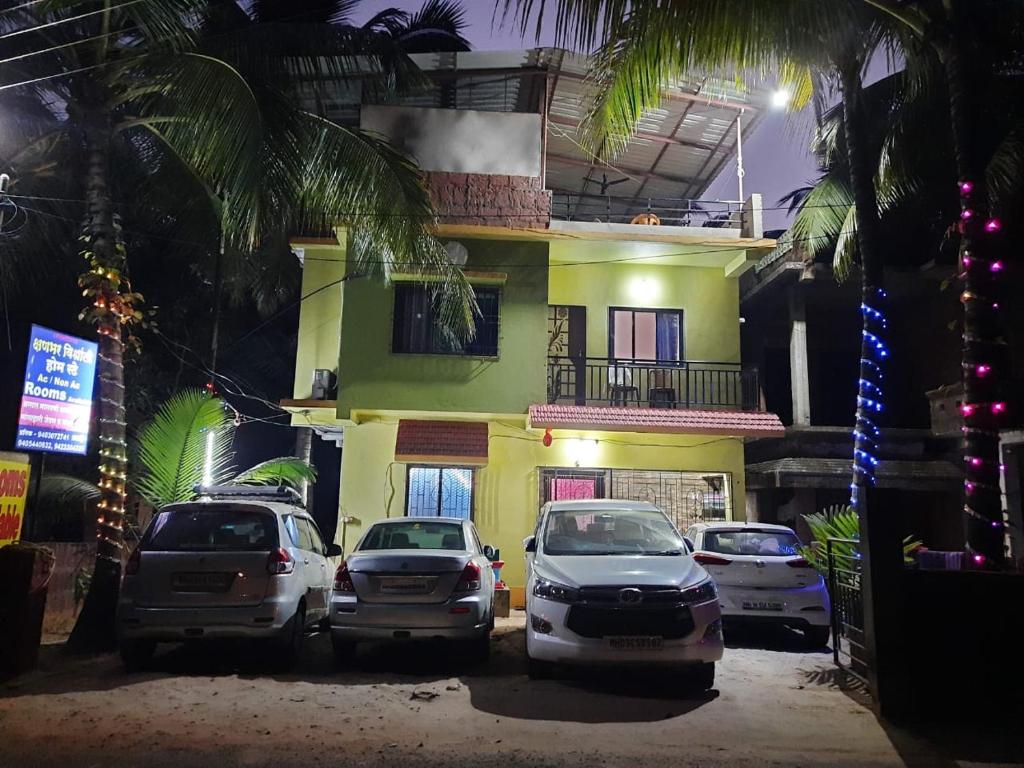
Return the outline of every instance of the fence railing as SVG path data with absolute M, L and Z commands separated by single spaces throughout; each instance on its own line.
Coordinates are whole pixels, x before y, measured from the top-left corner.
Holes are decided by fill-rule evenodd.
M 742 203 L 738 201 L 709 201 L 681 198 L 669 198 L 618 196 L 611 194 L 593 194 L 553 190 L 550 215 L 557 220 L 614 223 L 639 223 L 644 224 L 659 223 L 663 225 L 739 229 L 742 223 Z
M 857 550 L 858 541 L 849 539 L 830 538 L 826 543 L 826 552 L 828 568 L 828 582 L 831 604 L 832 641 L 834 664 L 867 685 L 868 681 L 869 660 L 865 635 L 862 593 L 862 576 L 861 559 Z
M 730 363 L 687 361 L 662 362 L 555 356 L 548 360 L 548 403 L 666 408 L 715 408 L 741 410 L 761 410 L 757 369 Z

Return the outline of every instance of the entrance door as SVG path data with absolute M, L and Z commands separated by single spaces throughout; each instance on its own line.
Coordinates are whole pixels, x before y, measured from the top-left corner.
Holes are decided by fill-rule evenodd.
M 576 405 L 586 405 L 586 306 L 550 305 L 548 322 L 549 390 L 549 402 L 555 402 L 561 398 L 571 398 Z

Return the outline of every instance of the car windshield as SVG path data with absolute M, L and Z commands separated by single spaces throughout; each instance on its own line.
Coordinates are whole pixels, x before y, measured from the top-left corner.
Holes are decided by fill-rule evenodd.
M 682 555 L 687 551 L 679 534 L 664 514 L 656 510 L 630 509 L 592 509 L 552 510 L 548 514 L 544 542 L 544 552 L 549 555 Z
M 208 505 L 196 505 L 162 511 L 154 518 L 143 543 L 143 549 L 153 551 L 268 551 L 278 546 L 276 519 L 270 514 L 256 510 Z
M 709 531 L 705 533 L 703 549 L 706 551 L 730 555 L 789 556 L 796 555 L 801 544 L 796 535 L 788 531 L 762 530 Z
M 447 550 L 464 551 L 466 547 L 462 525 L 455 523 L 437 523 L 417 521 L 375 525 L 367 534 L 359 548 L 360 551 L 369 550 L 421 549 L 428 550 Z

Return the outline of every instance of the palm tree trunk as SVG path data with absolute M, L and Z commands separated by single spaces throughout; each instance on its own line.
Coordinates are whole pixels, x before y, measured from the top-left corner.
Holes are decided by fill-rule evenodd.
M 990 217 L 985 168 L 976 151 L 976 106 L 972 98 L 972 77 L 968 71 L 969 61 L 959 39 L 955 4 L 948 3 L 947 36 L 939 51 L 945 68 L 961 203 L 960 234 L 960 276 L 964 287 L 960 298 L 964 308 L 962 347 L 962 369 L 964 434 L 962 444 L 965 473 L 964 491 L 965 533 L 971 567 L 1000 569 L 1006 565 L 1005 535 L 1000 484 L 999 429 L 1005 417 L 1007 407 L 1002 395 L 1005 378 L 1009 370 L 1008 348 L 1002 332 L 1000 285 L 1005 243 L 998 220 Z
M 883 275 L 878 208 L 870 158 L 864 145 L 865 127 L 863 123 L 863 94 L 860 73 L 861 65 L 857 56 L 848 56 L 839 66 L 843 96 L 844 129 L 851 183 L 856 210 L 857 237 L 861 263 L 861 298 L 862 332 L 858 392 L 855 416 L 853 474 L 851 485 L 851 503 L 864 519 L 867 490 L 874 486 L 880 430 L 875 421 L 882 410 L 882 369 L 888 353 L 884 340 L 886 327 Z
M 126 474 L 126 456 L 122 322 L 130 318 L 131 306 L 122 293 L 124 261 L 124 248 L 108 185 L 110 124 L 108 115 L 98 112 L 86 123 L 85 136 L 86 169 L 84 183 L 87 210 L 83 231 L 85 246 L 83 257 L 89 262 L 89 270 L 80 277 L 79 282 L 90 303 L 82 317 L 96 324 L 99 346 L 99 485 L 101 494 L 97 507 L 97 548 L 94 572 L 81 614 L 69 639 L 69 648 L 81 651 L 111 650 L 116 642 L 115 612 L 121 572 Z

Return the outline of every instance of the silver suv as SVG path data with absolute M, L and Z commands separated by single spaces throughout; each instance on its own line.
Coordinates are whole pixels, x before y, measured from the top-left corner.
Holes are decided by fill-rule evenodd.
M 127 668 L 139 667 L 150 659 L 157 643 L 210 638 L 266 638 L 273 642 L 277 659 L 287 665 L 300 655 L 306 629 L 327 619 L 334 568 L 328 559 L 343 554 L 337 545 L 324 543 L 318 528 L 293 491 L 283 488 L 233 488 L 206 488 L 198 501 L 168 505 L 155 515 L 127 563 L 119 597 L 117 622 L 121 655 Z

